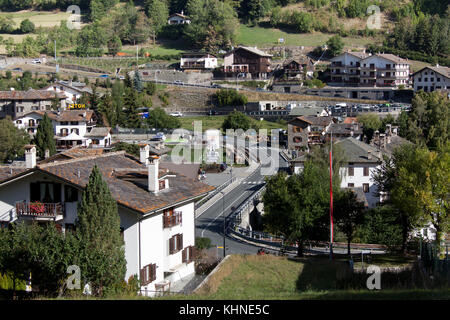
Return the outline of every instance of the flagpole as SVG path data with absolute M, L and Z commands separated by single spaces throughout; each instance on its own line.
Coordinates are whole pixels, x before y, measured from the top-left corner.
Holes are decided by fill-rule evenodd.
M 334 259 L 333 258 L 333 202 L 332 183 L 332 133 L 331 131 L 330 148 L 329 156 L 330 166 L 330 260 Z

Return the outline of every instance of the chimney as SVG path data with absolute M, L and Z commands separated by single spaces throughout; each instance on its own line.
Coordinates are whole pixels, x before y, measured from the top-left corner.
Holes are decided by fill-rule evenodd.
M 44 157 L 45 159 L 49 158 L 50 154 L 49 149 L 46 149 L 45 152 L 45 156 Z
M 153 156 L 149 158 L 148 171 L 148 190 L 151 192 L 157 193 L 159 190 L 159 183 L 158 179 L 159 169 L 159 157 L 157 156 Z
M 386 132 L 387 136 L 391 136 L 392 134 L 392 125 L 390 124 L 386 124 Z
M 26 168 L 32 168 L 36 167 L 36 146 L 34 145 L 26 145 L 25 148 L 25 158 Z
M 148 165 L 149 163 L 149 159 L 148 161 L 149 155 L 149 145 L 147 144 L 141 144 L 140 147 L 140 162 L 143 164 Z
M 371 150 L 367 151 L 367 159 L 370 160 L 372 159 L 371 151 L 369 151 Z

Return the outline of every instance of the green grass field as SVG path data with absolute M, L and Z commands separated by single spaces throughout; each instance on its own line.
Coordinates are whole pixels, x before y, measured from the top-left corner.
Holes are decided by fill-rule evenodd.
M 200 289 L 198 293 L 186 296 L 177 296 L 165 297 L 161 299 L 217 299 L 223 300 L 238 299 L 252 300 L 265 299 L 300 299 L 305 300 L 314 299 L 344 299 L 359 300 L 370 299 L 393 300 L 424 299 L 450 299 L 450 288 L 432 290 L 418 289 L 383 289 L 383 280 L 381 280 L 381 290 L 370 291 L 366 288 L 347 290 L 336 290 L 335 288 L 339 272 L 346 264 L 345 259 L 337 259 L 337 261 L 330 262 L 327 257 L 304 258 L 295 260 L 269 255 L 258 256 L 254 255 L 232 255 L 225 263 L 221 265 L 220 270 L 212 276 L 206 285 Z
M 11 12 L 0 12 L 0 16 L 10 16 L 14 22 L 17 29 L 20 25 L 21 21 L 28 19 L 35 24 L 36 27 L 51 27 L 60 25 L 60 21 L 65 20 L 69 18 L 71 14 L 64 11 L 61 12 L 57 11 L 33 11 L 25 10 L 27 11 Z
M 265 28 L 257 26 L 253 27 L 241 24 L 238 31 L 238 35 L 236 41 L 239 44 L 252 46 L 251 45 L 263 46 L 266 45 L 277 45 L 279 37 L 285 39 L 284 45 L 289 46 L 301 46 L 314 47 L 324 45 L 326 41 L 333 35 L 317 32 L 305 34 L 295 33 L 290 33 L 274 28 Z M 361 37 L 346 37 L 342 39 L 346 46 L 364 46 L 374 42 L 374 39 Z

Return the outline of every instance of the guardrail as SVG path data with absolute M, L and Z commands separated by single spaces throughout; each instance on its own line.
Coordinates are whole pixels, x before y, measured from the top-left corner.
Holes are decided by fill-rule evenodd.
M 232 177 L 232 178 L 226 181 L 226 182 L 219 186 L 206 196 L 194 204 L 195 210 L 196 210 L 213 197 L 225 188 L 237 180 L 237 177 Z

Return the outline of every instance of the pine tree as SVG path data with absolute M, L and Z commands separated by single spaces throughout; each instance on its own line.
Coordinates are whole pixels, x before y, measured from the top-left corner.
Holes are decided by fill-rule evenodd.
M 56 146 L 54 138 L 54 131 L 52 123 L 49 117 L 45 113 L 42 121 L 39 123 L 34 141 L 37 147 L 38 156 L 42 158 L 45 156 L 45 150 L 49 150 L 50 157 L 56 153 Z
M 134 74 L 133 82 L 133 86 L 138 92 L 142 92 L 142 87 L 143 89 L 141 76 L 139 70 L 136 70 Z
M 127 126 L 130 128 L 139 128 L 141 125 L 141 120 L 138 114 L 138 94 L 136 90 L 132 88 L 125 88 L 125 111 Z
M 95 165 L 90 175 L 88 183 L 82 196 L 82 200 L 78 207 L 77 236 L 80 242 L 80 262 L 81 274 L 84 281 L 89 282 L 95 293 L 99 295 L 103 295 L 103 289 L 113 285 L 123 280 L 126 272 L 126 264 L 123 247 L 124 242 L 120 234 L 120 219 L 116 201 L 112 196 L 106 182 L 102 179 L 102 175 L 98 167 Z

